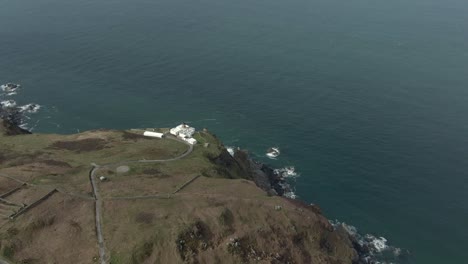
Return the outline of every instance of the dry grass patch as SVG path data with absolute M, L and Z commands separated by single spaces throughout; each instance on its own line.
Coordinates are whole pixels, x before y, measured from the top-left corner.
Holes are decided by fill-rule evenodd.
M 6 232 L 0 232 L 0 244 L 8 246 L 10 250 L 10 254 L 9 258 L 15 263 L 81 263 L 85 264 L 93 263 L 93 258 L 98 256 L 94 226 L 93 210 L 94 206 L 92 201 L 85 201 L 72 198 L 56 193 L 40 204 L 24 214 L 18 217 L 14 222 L 8 223 L 5 229 L 0 230 Z
M 84 139 L 71 141 L 57 141 L 53 143 L 48 148 L 60 150 L 62 149 L 77 152 L 77 153 L 94 151 L 101 150 L 105 148 L 106 148 L 107 141 L 103 139 L 97 138 L 88 138 Z
M 0 177 L 0 195 L 5 193 L 11 190 L 20 186 L 21 186 L 21 183 L 19 183 L 13 180 L 6 178 Z
M 144 140 L 151 140 L 154 138 L 147 137 L 140 134 L 133 133 L 125 131 L 122 134 L 122 139 L 125 140 L 133 141 Z

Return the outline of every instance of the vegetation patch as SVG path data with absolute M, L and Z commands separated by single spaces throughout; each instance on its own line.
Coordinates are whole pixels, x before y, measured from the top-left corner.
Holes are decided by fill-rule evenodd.
M 0 162 L 7 161 L 9 161 L 8 166 L 19 166 L 36 162 L 39 156 L 43 155 L 45 153 L 41 151 L 35 151 L 31 153 L 19 153 L 11 152 L 8 156 L 6 155 L 3 156 L 4 161 L 2 161 L 0 156 Z
M 233 225 L 234 221 L 234 216 L 231 211 L 227 208 L 223 208 L 223 210 L 219 216 L 218 219 L 219 224 L 223 227 L 223 235 L 225 236 L 233 233 L 234 231 Z
M 295 206 L 295 207 L 307 210 L 315 213 L 321 215 L 322 213 L 320 207 L 316 206 L 318 205 L 308 204 L 303 201 L 289 198 L 285 197 L 281 197 L 284 199 Z
M 148 137 L 138 134 L 125 131 L 122 134 L 122 139 L 125 140 L 137 141 L 140 140 L 152 140 L 152 138 Z
M 161 179 L 170 177 L 170 175 L 164 173 L 159 170 L 160 169 L 154 168 L 149 168 L 141 171 L 142 174 L 151 176 L 152 178 L 156 178 Z
M 39 259 L 27 258 L 22 260 L 18 263 L 23 264 L 37 264 L 42 262 Z
M 70 141 L 57 141 L 50 145 L 49 148 L 56 149 L 63 149 L 76 152 L 78 153 L 83 152 L 97 151 L 106 148 L 106 145 L 107 141 L 103 139 L 97 138 L 88 138 L 86 139 Z
M 24 230 L 25 234 L 32 236 L 33 233 L 37 231 L 52 225 L 55 223 L 55 216 L 47 216 L 49 217 L 45 217 L 32 221 Z
M 230 254 L 235 255 L 236 255 L 241 258 L 243 263 L 248 263 L 250 259 L 255 260 L 259 258 L 257 257 L 261 257 L 256 248 L 255 240 L 247 236 L 240 238 L 234 237 L 236 238 L 231 238 L 229 242 L 227 244 L 227 249 Z
M 77 222 L 73 220 L 70 220 L 69 223 L 73 230 L 77 232 L 81 232 L 82 230 L 82 229 L 81 225 Z
M 7 159 L 6 155 L 4 153 L 0 152 L 0 163 L 2 163 L 6 161 Z
M 234 217 L 232 213 L 228 208 L 224 208 L 219 217 L 218 218 L 219 223 L 223 226 L 227 226 L 231 227 L 234 221 Z
M 306 263 L 310 263 L 311 261 L 311 257 L 306 248 L 305 247 L 305 241 L 307 238 L 307 233 L 305 232 L 300 232 L 293 235 L 292 234 L 291 240 L 293 244 L 295 249 L 298 249 L 300 254 L 301 254 L 302 258 Z
M 150 169 L 146 169 L 142 170 L 142 173 L 148 175 L 160 174 L 162 172 L 159 169 L 155 168 L 148 168 Z
M 154 220 L 154 216 L 155 217 L 153 213 L 144 212 L 140 212 L 136 215 L 135 220 L 137 223 L 148 224 L 152 224 Z
M 138 264 L 142 263 L 148 258 L 151 256 L 154 248 L 154 242 L 150 241 L 148 241 L 139 246 L 135 247 L 134 251 L 132 255 L 132 263 L 134 264 Z
M 17 234 L 18 236 L 19 230 L 17 228 L 11 227 L 13 228 L 9 228 L 7 231 L 7 235 L 6 237 L 11 239 L 12 238 L 16 236 Z
M 190 225 L 181 232 L 178 236 L 176 242 L 179 254 L 183 261 L 188 261 L 192 260 L 201 250 L 206 250 L 211 244 L 211 240 L 212 236 L 211 232 L 206 224 L 199 220 L 194 223 Z
M 15 253 L 15 249 L 14 245 L 8 245 L 4 247 L 2 251 L 2 255 L 7 258 L 10 259 L 12 259 Z
M 53 160 L 43 160 L 38 162 L 51 166 L 62 167 L 71 168 L 72 166 L 68 163 L 63 161 Z

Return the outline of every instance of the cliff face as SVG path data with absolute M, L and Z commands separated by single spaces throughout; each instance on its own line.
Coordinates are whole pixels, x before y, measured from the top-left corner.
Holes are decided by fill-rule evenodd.
M 31 134 L 32 133 L 12 123 L 11 121 L 0 119 L 0 133 L 10 136 L 15 135 L 27 134 Z
M 152 139 L 138 136 L 142 131 L 124 131 L 98 130 L 72 135 L 56 135 L 24 134 L 12 136 L 0 135 L 0 255 L 17 263 L 98 263 L 100 255 L 96 231 L 95 206 L 98 199 L 102 206 L 100 214 L 104 240 L 105 259 L 108 263 L 353 263 L 359 258 L 346 231 L 334 229 L 316 206 L 278 196 L 272 171 L 267 166 L 251 161 L 246 152 L 238 151 L 232 158 L 216 137 L 204 131 L 195 135 L 199 143 L 191 150 L 187 145 L 172 139 Z M 90 180 L 90 162 L 101 165 L 94 176 L 106 179 L 97 183 L 98 198 L 94 195 Z

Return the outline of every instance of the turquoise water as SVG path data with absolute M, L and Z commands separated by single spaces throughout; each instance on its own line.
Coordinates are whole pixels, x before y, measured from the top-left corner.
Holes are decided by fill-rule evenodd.
M 410 263 L 467 263 L 468 256 L 468 123 L 468 2 L 460 0 L 414 0 L 404 1 L 356 0 L 344 1 L 330 0 L 250 1 L 202 0 L 197 2 L 185 0 L 92 0 L 71 1 L 55 0 L 0 0 L 0 82 L 19 82 L 25 88 L 16 98 L 19 103 L 37 102 L 44 108 L 29 121 L 35 132 L 70 133 L 99 127 L 118 128 L 171 126 L 186 120 L 198 128 L 207 127 L 221 137 L 226 144 L 248 148 L 262 160 L 267 147 L 279 146 L 283 153 L 279 160 L 270 162 L 277 166 L 294 165 L 302 175 L 297 181 L 297 194 L 303 199 L 320 205 L 328 217 L 352 224 L 362 232 L 384 236 L 391 244 L 411 251 Z

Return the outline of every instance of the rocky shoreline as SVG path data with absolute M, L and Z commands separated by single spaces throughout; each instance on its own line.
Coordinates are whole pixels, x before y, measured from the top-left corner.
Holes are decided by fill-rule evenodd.
M 232 156 L 237 163 L 242 167 L 251 180 L 253 180 L 257 186 L 265 191 L 270 195 L 284 196 L 286 194 L 292 191 L 290 186 L 287 183 L 284 177 L 278 173 L 275 169 L 264 163 L 252 159 L 246 150 L 237 149 Z
M 409 252 L 403 251 L 399 248 L 393 247 L 386 244 L 387 240 L 382 237 L 377 237 L 369 234 L 363 235 L 359 234 L 355 227 L 336 221 L 332 221 L 328 220 L 329 228 L 335 231 L 341 239 L 350 241 L 350 246 L 355 250 L 356 254 L 353 264 L 383 264 L 398 263 L 400 260 L 409 256 Z M 232 156 L 237 163 L 246 169 L 247 173 L 257 186 L 265 191 L 270 195 L 279 196 L 300 207 L 314 212 L 320 215 L 323 215 L 320 207 L 314 204 L 309 204 L 299 199 L 294 199 L 285 195 L 292 192 L 292 188 L 279 170 L 273 168 L 267 164 L 257 161 L 250 157 L 247 150 L 243 150 L 237 149 Z

